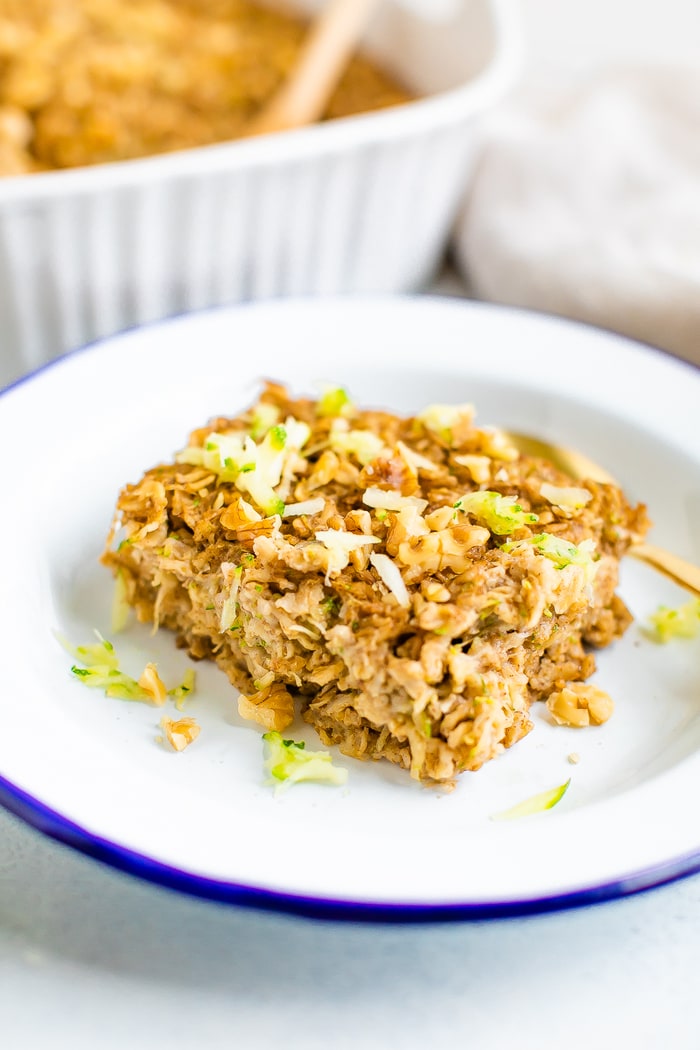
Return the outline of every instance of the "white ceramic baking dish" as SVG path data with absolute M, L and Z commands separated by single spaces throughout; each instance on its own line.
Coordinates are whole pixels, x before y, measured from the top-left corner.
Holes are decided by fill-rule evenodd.
M 68 350 L 128 328 L 205 307 L 274 296 L 407 291 L 420 287 L 437 266 L 471 171 L 477 122 L 512 84 L 518 68 L 519 40 L 512 0 L 385 0 L 367 33 L 366 50 L 403 79 L 421 97 L 409 104 L 287 133 L 125 162 L 0 180 L 0 386 Z M 307 12 L 319 7 L 319 0 L 300 0 L 296 6 Z

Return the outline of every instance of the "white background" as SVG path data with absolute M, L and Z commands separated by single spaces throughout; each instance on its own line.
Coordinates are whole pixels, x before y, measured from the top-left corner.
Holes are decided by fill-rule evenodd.
M 627 62 L 648 61 L 673 65 L 687 64 L 697 69 L 700 59 L 700 4 L 695 0 L 521 0 L 520 7 L 528 51 L 525 73 L 528 77 L 539 72 L 592 70 L 611 63 L 616 65 Z
M 418 1047 L 438 1050 L 455 1047 L 577 1050 L 591 1047 L 698 1048 L 700 1024 L 698 949 L 700 942 L 700 878 L 696 877 L 613 903 L 564 913 L 487 923 L 413 927 L 321 923 L 231 909 L 183 897 L 117 874 L 45 839 L 10 816 L 0 813 L 0 1045 L 8 1050 L 56 1047 L 85 1048 L 239 1048 Z M 537 77 L 551 69 L 584 70 L 605 63 L 637 59 L 697 63 L 700 44 L 699 0 L 522 0 L 523 17 L 528 46 L 524 78 Z

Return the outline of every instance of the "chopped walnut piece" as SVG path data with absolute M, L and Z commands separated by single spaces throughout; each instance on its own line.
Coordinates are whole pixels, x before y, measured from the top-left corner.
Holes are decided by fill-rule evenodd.
M 454 507 L 447 505 L 431 512 L 425 516 L 425 521 L 431 531 L 440 531 L 455 525 L 457 521 L 457 513 Z
M 491 458 L 485 455 L 469 454 L 458 455 L 456 454 L 451 457 L 455 463 L 466 468 L 469 472 L 474 482 L 481 484 L 489 482 L 491 475 Z
M 428 534 L 429 530 L 423 517 L 415 506 L 403 507 L 398 513 L 389 516 L 389 528 L 386 538 L 386 547 L 387 553 L 393 556 L 397 554 L 400 544 L 415 537 Z
M 421 581 L 421 594 L 425 597 L 427 601 L 442 603 L 450 601 L 451 597 L 450 590 L 437 580 L 426 580 Z
M 157 706 L 161 706 L 166 702 L 167 692 L 165 685 L 159 675 L 155 664 L 149 662 L 144 669 L 138 681 L 138 685 L 147 692 Z
M 597 725 L 606 722 L 612 715 L 614 708 L 613 702 L 609 695 L 597 687 L 578 682 L 573 682 L 551 693 L 547 701 L 547 707 L 557 724 L 580 728 L 592 724 Z
M 222 513 L 220 518 L 220 522 L 223 528 L 233 531 L 246 527 L 253 523 L 262 521 L 262 517 L 246 500 L 241 497 L 236 497 L 226 508 Z
M 191 717 L 185 717 L 175 720 L 168 718 L 164 716 L 161 720 L 160 724 L 164 731 L 167 741 L 173 749 L 179 752 L 182 751 L 198 737 L 201 728 L 195 719 Z
M 238 699 L 238 710 L 241 717 L 257 722 L 268 730 L 282 731 L 292 723 L 294 716 L 294 702 L 293 698 L 284 685 L 276 682 L 269 685 L 248 696 L 241 694 Z
M 416 471 L 404 456 L 395 454 L 389 457 L 380 456 L 372 460 L 371 464 L 367 465 L 361 474 L 359 482 L 360 486 L 373 487 L 398 491 L 403 496 L 413 495 L 419 487 Z
M 355 509 L 346 515 L 344 522 L 346 529 L 351 530 L 358 529 L 363 535 L 372 535 L 372 518 L 370 513 L 363 509 Z
M 480 431 L 479 438 L 480 452 L 487 455 L 491 458 L 498 459 L 509 462 L 516 461 L 519 457 L 519 453 L 517 449 L 511 442 L 503 431 L 497 428 L 485 428 Z
M 276 516 L 262 517 L 244 498 L 237 498 L 224 509 L 220 517 L 220 525 L 228 531 L 235 533 L 236 539 L 249 547 L 259 535 L 271 535 L 277 526 L 278 520 Z
M 340 467 L 340 461 L 336 453 L 325 449 L 312 467 L 308 476 L 302 484 L 304 496 L 330 484 L 335 479 Z
M 397 556 L 402 563 L 408 566 L 416 566 L 428 573 L 449 569 L 456 573 L 464 572 L 470 564 L 469 551 L 476 547 L 483 546 L 490 539 L 488 530 L 478 526 L 458 525 L 447 529 L 416 537 L 399 545 Z
M 444 468 L 439 464 L 422 455 L 410 448 L 402 441 L 396 442 L 396 449 L 398 453 L 404 460 L 411 470 L 416 474 L 420 471 L 429 476 L 432 476 L 444 473 Z

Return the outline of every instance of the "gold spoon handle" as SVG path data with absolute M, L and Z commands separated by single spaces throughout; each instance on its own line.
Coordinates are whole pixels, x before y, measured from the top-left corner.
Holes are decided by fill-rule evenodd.
M 628 549 L 628 554 L 656 569 L 680 586 L 700 597 L 700 568 L 661 548 L 645 543 L 635 543 Z
M 547 460 L 564 473 L 568 474 L 573 479 L 579 481 L 589 479 L 608 484 L 617 484 L 613 477 L 602 467 L 580 452 L 565 446 L 551 443 L 524 433 L 512 431 L 504 431 L 506 435 L 520 452 L 530 456 L 542 458 Z
M 329 0 L 309 31 L 294 69 L 280 89 L 258 115 L 250 123 L 244 134 L 251 136 L 287 130 L 314 122 L 322 116 L 327 103 L 360 39 L 361 35 L 378 0 Z
M 581 481 L 587 478 L 604 483 L 618 484 L 614 478 L 598 464 L 576 450 L 544 441 L 529 435 L 507 430 L 506 434 L 521 453 L 546 459 L 575 480 Z M 662 548 L 642 542 L 634 542 L 626 552 L 652 567 L 683 588 L 700 597 L 700 567 L 690 563 Z

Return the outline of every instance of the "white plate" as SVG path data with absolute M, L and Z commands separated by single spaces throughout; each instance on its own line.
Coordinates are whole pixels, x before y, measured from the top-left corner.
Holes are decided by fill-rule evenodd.
M 53 638 L 56 628 L 77 643 L 89 641 L 95 628 L 110 636 L 111 576 L 97 563 L 119 488 L 184 445 L 188 431 L 216 414 L 236 413 L 257 394 L 260 376 L 286 379 L 296 392 L 314 392 L 320 380 L 345 384 L 359 402 L 408 412 L 435 401 L 473 401 L 480 421 L 525 429 L 578 446 L 616 473 L 632 499 L 646 501 L 655 524 L 652 539 L 691 559 L 700 559 L 700 428 L 700 372 L 665 355 L 584 326 L 462 301 L 421 297 L 272 302 L 197 315 L 126 334 L 66 357 L 6 391 L 0 399 L 0 436 L 5 458 L 0 539 L 4 556 L 0 636 L 3 670 L 0 698 L 0 802 L 42 830 L 102 860 L 160 883 L 219 900 L 318 915 L 401 919 L 479 917 L 549 909 L 628 893 L 700 869 L 697 794 L 700 778 L 700 639 L 659 646 L 646 638 L 641 625 L 660 602 L 679 604 L 688 596 L 640 563 L 624 562 L 621 592 L 637 619 L 623 640 L 599 655 L 596 681 L 614 696 L 617 712 L 607 725 L 582 731 L 552 726 L 538 708 L 532 734 L 477 774 L 465 774 L 451 795 L 422 787 L 388 764 L 336 760 L 350 771 L 345 789 L 304 784 L 276 796 L 264 782 L 260 730 L 238 718 L 234 692 L 216 667 L 198 665 L 198 691 L 189 708 L 203 726 L 199 740 L 179 755 L 157 745 L 159 710 L 112 699 L 81 687 L 69 673 L 70 659 Z M 132 674 L 153 657 L 168 683 L 178 680 L 189 661 L 166 632 L 155 637 L 143 627 L 114 638 Z M 556 809 L 511 822 L 494 822 L 492 814 L 571 777 L 570 788 Z M 318 743 L 303 723 L 290 734 Z

